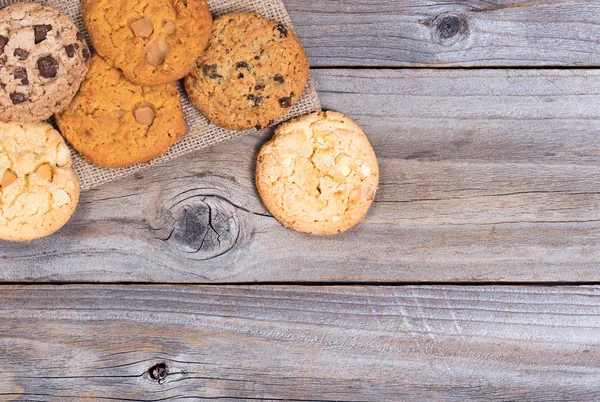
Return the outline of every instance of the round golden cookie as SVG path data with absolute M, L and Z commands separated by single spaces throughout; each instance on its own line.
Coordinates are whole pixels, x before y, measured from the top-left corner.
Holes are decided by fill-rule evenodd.
M 205 0 L 83 0 L 83 20 L 97 53 L 106 58 L 114 66 L 122 70 L 126 78 L 134 84 L 148 86 L 166 84 L 180 79 L 189 73 L 194 66 L 194 62 L 203 52 L 211 35 L 212 25 L 212 17 Z
M 256 175 L 257 188 L 266 207 L 283 225 L 299 231 L 320 235 L 332 235 L 346 231 L 358 223 L 366 214 L 374 199 L 379 180 L 379 171 L 376 156 L 367 138 L 359 126 L 346 116 L 335 112 L 316 112 L 285 122 L 277 128 L 273 137 L 261 150 L 258 156 Z
M 280 23 L 271 21 L 257 13 L 236 13 L 223 16 L 215 20 L 212 37 L 204 54 L 197 60 L 195 68 L 185 80 L 185 88 L 193 104 L 212 122 L 222 127 L 239 131 L 255 127 L 260 128 L 271 125 L 288 111 L 302 94 L 309 78 L 309 64 L 301 44 L 292 30 Z
M 60 131 L 73 147 L 89 162 L 104 167 L 112 168 L 123 167 L 138 163 L 144 163 L 166 152 L 175 142 L 183 137 L 186 131 L 186 125 L 178 91 L 174 83 L 159 86 L 147 87 L 137 86 L 129 82 L 118 69 L 113 68 L 97 55 L 92 55 L 90 70 L 79 91 L 68 107 L 55 115 Z
M 0 240 L 19 241 L 27 241 L 50 235 L 62 227 L 68 221 L 75 210 L 79 199 L 80 189 L 77 177 L 71 166 L 71 153 L 60 134 L 49 125 L 44 123 L 0 123 Z

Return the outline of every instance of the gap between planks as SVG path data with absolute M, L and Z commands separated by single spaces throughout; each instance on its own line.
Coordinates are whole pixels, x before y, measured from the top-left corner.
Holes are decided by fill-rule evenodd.
M 269 287 L 288 287 L 292 288 L 305 287 L 325 287 L 394 287 L 398 288 L 411 287 L 418 287 L 441 286 L 461 288 L 462 287 L 476 287 L 480 288 L 493 287 L 551 288 L 570 287 L 585 287 L 600 286 L 600 281 L 567 281 L 563 282 L 557 281 L 517 282 L 513 281 L 499 282 L 495 281 L 477 282 L 459 281 L 461 282 L 443 281 L 399 282 L 362 282 L 358 281 L 346 282 L 341 281 L 333 282 L 320 282 L 316 281 L 308 282 L 292 281 L 294 282 L 276 281 L 246 282 L 229 282 L 199 283 L 177 282 L 143 282 L 139 281 L 127 282 L 101 282 L 79 281 L 43 282 L 20 282 L 0 281 L 0 286 L 30 287 L 51 286 L 61 287 L 68 286 L 142 286 L 161 287 L 168 286 L 175 287 L 179 286 L 188 287 Z
M 554 66 L 551 65 L 535 67 L 537 66 L 481 66 L 436 66 L 432 67 L 428 66 L 362 66 L 349 66 L 340 65 L 336 66 L 311 66 L 310 70 L 436 70 L 447 71 L 457 70 L 461 71 L 496 70 L 530 70 L 541 71 L 564 70 L 600 70 L 600 67 L 596 66 L 562 66 L 558 65 Z

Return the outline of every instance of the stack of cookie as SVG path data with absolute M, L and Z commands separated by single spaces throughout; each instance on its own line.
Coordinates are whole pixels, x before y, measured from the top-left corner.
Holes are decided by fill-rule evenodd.
M 68 107 L 56 114 L 56 120 L 62 134 L 87 161 L 103 167 L 114 168 L 146 162 L 162 154 L 186 134 L 186 126 L 179 95 L 174 82 L 185 77 L 185 87 L 194 105 L 213 123 L 228 129 L 241 130 L 269 125 L 286 113 L 302 93 L 309 77 L 308 61 L 297 38 L 287 27 L 254 13 L 228 14 L 213 22 L 206 0 L 148 1 L 124 0 L 115 8 L 113 0 L 84 0 L 83 5 L 83 20 L 97 53 L 92 56 L 90 70 L 78 93 Z
M 190 73 L 196 60 L 204 51 L 212 32 L 212 18 L 206 0 L 168 1 L 153 1 L 123 0 L 117 4 L 112 0 L 85 0 L 82 5 L 84 23 L 97 53 L 92 56 L 90 69 L 78 93 L 68 106 L 56 115 L 56 122 L 62 134 L 81 155 L 89 162 L 105 168 L 117 168 L 146 162 L 162 154 L 186 134 L 186 124 L 178 91 L 175 82 Z
M 290 28 L 256 13 L 237 13 L 224 15 L 213 22 L 206 0 L 84 0 L 82 4 L 84 24 L 97 53 L 91 54 L 82 35 L 67 17 L 52 8 L 32 3 L 17 3 L 0 10 L 0 122 L 0 171 L 0 239 L 28 240 L 49 234 L 64 225 L 75 208 L 79 193 L 77 179 L 70 168 L 70 154 L 61 137 L 48 124 L 23 124 L 42 121 L 54 114 L 61 134 L 88 162 L 106 168 L 117 168 L 147 162 L 165 152 L 186 133 L 186 123 L 176 82 L 182 78 L 190 100 L 211 122 L 223 128 L 240 131 L 271 126 L 287 112 L 301 96 L 309 78 L 309 63 L 299 40 Z M 356 224 L 364 215 L 372 202 L 378 183 L 377 161 L 368 141 L 358 126 L 343 115 L 331 113 L 316 113 L 280 125 L 273 140 L 261 150 L 256 176 L 259 192 L 269 210 L 285 225 L 306 232 L 325 235 L 342 232 Z
M 52 8 L 32 3 L 18 3 L 0 10 L 0 240 L 25 241 L 49 235 L 64 225 L 75 210 L 79 197 L 79 182 L 71 166 L 71 154 L 62 137 L 52 126 L 39 122 L 48 118 L 68 105 L 78 89 L 88 70 L 90 52 L 82 35 L 68 18 Z

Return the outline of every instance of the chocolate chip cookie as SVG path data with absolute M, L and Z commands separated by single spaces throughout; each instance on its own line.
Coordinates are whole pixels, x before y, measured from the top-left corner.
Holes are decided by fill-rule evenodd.
M 27 241 L 50 235 L 62 227 L 69 219 L 75 210 L 79 199 L 80 189 L 77 177 L 71 166 L 71 153 L 60 134 L 49 125 L 44 123 L 0 123 L 0 240 L 19 241 Z
M 122 70 L 126 78 L 137 85 L 153 86 L 173 82 L 187 75 L 193 67 L 195 61 L 204 51 L 212 31 L 212 18 L 206 0 L 108 0 L 83 0 L 84 22 L 96 51 L 114 66 Z
M 178 90 L 174 83 L 159 86 L 147 87 L 137 86 L 128 81 L 120 70 L 112 67 L 98 55 L 94 54 L 91 60 L 90 70 L 79 91 L 68 107 L 56 115 L 56 120 L 62 134 L 87 161 L 103 167 L 113 168 L 146 162 L 153 158 L 161 155 L 178 140 L 183 137 L 186 131 L 186 125 Z
M 240 131 L 254 127 L 261 128 L 272 124 L 287 112 L 302 94 L 309 77 L 309 64 L 301 44 L 291 29 L 280 23 L 271 21 L 257 13 L 236 13 L 219 17 L 214 24 L 213 33 L 206 51 L 197 61 L 193 71 L 185 80 L 185 88 L 194 105 L 212 122 L 222 127 Z
M 267 209 L 284 225 L 299 231 L 320 235 L 332 235 L 346 231 L 358 223 L 366 214 L 374 199 L 379 180 L 379 171 L 376 156 L 367 138 L 359 126 L 346 116 L 333 112 L 315 112 L 284 123 L 277 128 L 273 137 L 259 152 L 256 173 L 256 182 L 259 193 Z
M 77 91 L 88 69 L 90 53 L 84 38 L 68 17 L 50 7 L 33 3 L 15 3 L 0 10 L 0 121 L 9 121 L 32 122 L 44 120 L 67 105 Z

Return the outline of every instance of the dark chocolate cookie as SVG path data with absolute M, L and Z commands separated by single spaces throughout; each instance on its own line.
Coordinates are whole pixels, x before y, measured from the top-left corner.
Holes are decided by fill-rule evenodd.
M 0 10 L 0 121 L 32 122 L 45 120 L 68 105 L 75 94 L 88 69 L 90 52 L 83 37 L 68 17 L 50 7 L 33 3 L 15 3 Z
M 185 80 L 185 88 L 194 105 L 210 120 L 221 127 L 237 130 L 243 130 L 255 127 L 260 128 L 271 124 L 286 113 L 302 94 L 309 77 L 309 64 L 301 44 L 291 29 L 278 22 L 271 21 L 257 13 L 236 13 L 223 16 L 215 21 L 212 35 L 207 49 L 196 63 L 196 67 Z

